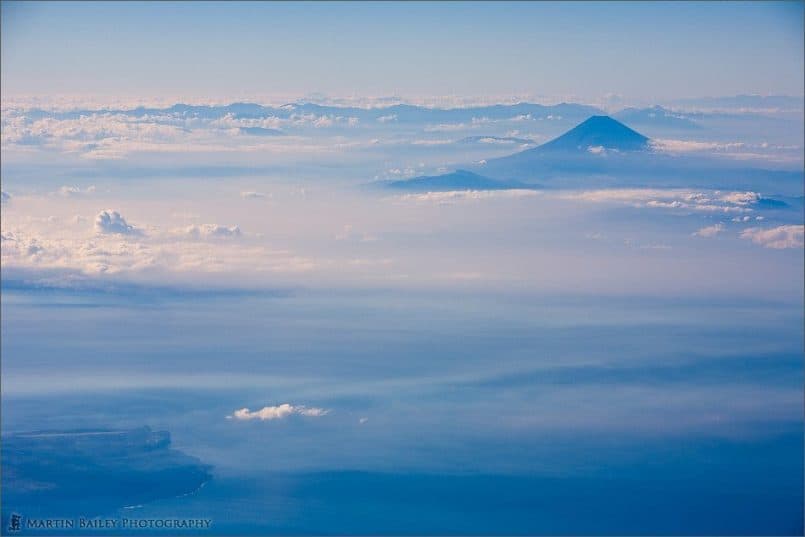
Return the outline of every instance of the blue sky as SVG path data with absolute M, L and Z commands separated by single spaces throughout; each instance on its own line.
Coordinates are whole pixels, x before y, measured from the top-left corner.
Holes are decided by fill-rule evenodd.
M 803 3 L 524 3 L 316 3 L 312 4 L 256 3 L 2 3 L 3 89 L 4 95 L 81 94 L 132 96 L 238 97 L 258 94 L 401 95 L 481 95 L 533 94 L 594 99 L 612 93 L 649 101 L 676 97 L 749 93 L 801 95 L 803 91 Z

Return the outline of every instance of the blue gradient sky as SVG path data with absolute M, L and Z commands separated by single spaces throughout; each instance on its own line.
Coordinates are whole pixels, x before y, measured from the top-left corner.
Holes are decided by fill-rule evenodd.
M 630 99 L 656 100 L 674 97 L 751 93 L 801 95 L 803 91 L 803 3 L 570 3 L 408 3 L 315 4 L 251 3 L 2 3 L 2 89 L 5 96 L 72 94 L 131 96 L 237 97 L 242 95 L 321 92 L 331 95 L 473 95 L 534 94 L 595 99 L 612 92 Z

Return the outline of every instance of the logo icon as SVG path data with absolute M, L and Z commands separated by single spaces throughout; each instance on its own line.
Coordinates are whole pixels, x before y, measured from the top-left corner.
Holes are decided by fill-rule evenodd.
M 9 518 L 8 531 L 13 532 L 20 532 L 22 525 L 22 516 L 16 513 L 12 513 Z

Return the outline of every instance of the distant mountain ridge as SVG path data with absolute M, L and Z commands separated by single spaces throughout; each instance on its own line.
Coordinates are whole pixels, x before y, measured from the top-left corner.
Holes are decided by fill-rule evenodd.
M 447 174 L 432 176 L 421 176 L 409 179 L 388 182 L 386 186 L 393 189 L 411 191 L 430 191 L 434 192 L 441 191 L 470 190 L 499 190 L 519 188 L 535 188 L 516 181 L 502 181 L 483 176 L 473 172 L 460 169 Z
M 702 128 L 694 119 L 695 115 L 679 113 L 658 105 L 647 108 L 626 108 L 613 115 L 619 121 L 626 123 L 647 128 L 657 128 L 681 130 L 697 130 Z
M 28 113 L 34 118 L 53 117 L 57 119 L 76 119 L 84 115 L 96 113 L 113 113 L 136 117 L 145 116 L 177 115 L 182 117 L 212 120 L 225 118 L 240 119 L 260 119 L 272 117 L 286 119 L 295 116 L 311 114 L 318 116 L 351 117 L 370 124 L 380 124 L 384 122 L 411 123 L 421 122 L 430 123 L 449 123 L 466 122 L 474 119 L 505 120 L 519 117 L 560 121 L 577 121 L 588 116 L 603 113 L 598 107 L 574 103 L 561 103 L 550 105 L 523 102 L 512 104 L 500 104 L 459 108 L 440 108 L 401 104 L 370 108 L 324 105 L 312 103 L 291 103 L 280 106 L 269 106 L 245 102 L 238 102 L 225 105 L 194 105 L 179 103 L 164 108 L 144 107 L 123 110 L 106 108 L 94 110 L 82 109 L 55 112 L 32 108 Z

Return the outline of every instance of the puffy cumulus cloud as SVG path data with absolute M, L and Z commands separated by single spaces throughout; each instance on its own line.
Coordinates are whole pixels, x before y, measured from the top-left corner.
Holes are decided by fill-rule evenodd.
M 238 225 L 230 226 L 226 226 L 215 224 L 194 224 L 179 230 L 179 234 L 195 239 L 215 239 L 239 237 L 243 234 Z
M 104 234 L 138 235 L 143 232 L 127 222 L 119 212 L 111 209 L 101 211 L 95 218 L 94 228 L 97 233 Z
M 741 238 L 749 240 L 766 248 L 778 249 L 799 248 L 803 248 L 805 233 L 805 225 L 784 225 L 773 228 L 748 228 L 742 231 Z
M 21 256 L 32 257 L 40 255 L 44 252 L 44 248 L 36 238 L 21 236 L 13 232 L 5 232 L 0 232 L 0 244 L 2 245 L 3 255 L 11 251 Z
M 3 231 L 2 240 L 2 263 L 4 267 L 37 271 L 63 271 L 67 273 L 78 273 L 90 276 L 102 274 L 114 274 L 129 271 L 139 271 L 157 267 L 158 254 L 149 246 L 136 240 L 120 240 L 121 235 L 99 235 L 93 238 L 56 238 L 38 235 L 23 231 Z
M 431 192 L 412 194 L 408 194 L 399 196 L 395 199 L 405 202 L 411 202 L 449 204 L 465 201 L 475 201 L 497 199 L 506 199 L 529 198 L 539 195 L 538 191 L 525 189 L 508 189 L 506 190 L 467 190 L 436 192 Z
M 710 238 L 714 237 L 720 233 L 724 230 L 724 225 L 720 223 L 714 225 L 701 228 L 692 234 L 692 235 L 706 238 Z
M 262 421 L 283 419 L 295 414 L 310 417 L 320 417 L 330 413 L 327 409 L 284 403 L 276 406 L 267 406 L 258 410 L 252 411 L 248 408 L 242 408 L 233 412 L 232 416 L 227 416 L 228 419 L 245 420 L 258 420 Z
M 559 194 L 559 198 L 599 203 L 618 203 L 640 208 L 673 209 L 702 212 L 744 213 L 753 211 L 752 205 L 756 203 L 760 198 L 759 194 L 752 192 L 739 192 L 699 191 L 675 189 L 607 189 L 576 192 L 567 192 Z

